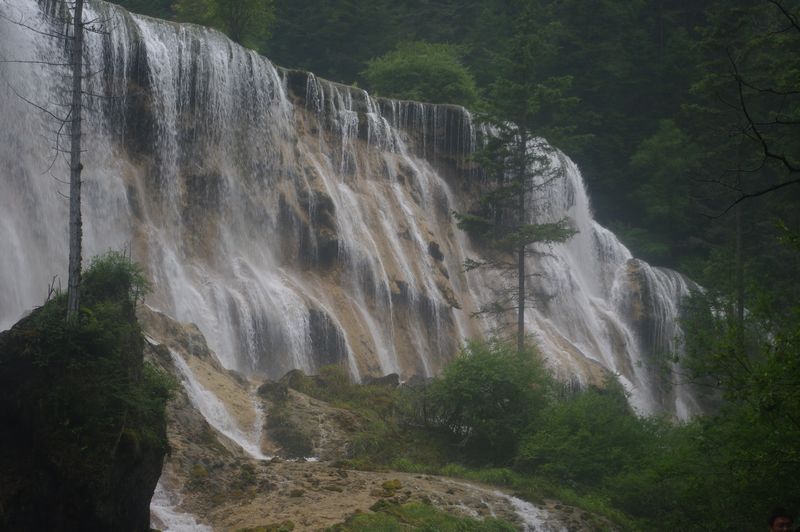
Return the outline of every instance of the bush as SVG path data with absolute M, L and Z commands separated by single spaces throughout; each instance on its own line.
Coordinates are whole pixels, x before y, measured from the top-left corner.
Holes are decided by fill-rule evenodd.
M 312 437 L 308 434 L 292 420 L 287 410 L 284 406 L 277 406 L 270 413 L 267 419 L 267 428 L 271 437 L 281 446 L 283 456 L 290 458 L 299 458 L 311 456 L 314 452 Z
M 463 351 L 444 371 L 441 377 L 432 384 L 430 396 L 433 423 L 447 430 L 453 439 L 474 458 L 482 462 L 501 464 L 510 462 L 515 454 L 520 438 L 536 420 L 549 399 L 552 381 L 537 355 L 531 351 L 518 353 L 512 348 L 496 342 L 485 344 L 471 342 Z
M 142 301 L 144 297 L 150 290 L 150 286 L 140 266 L 122 253 L 115 251 L 110 251 L 102 255 L 94 257 L 91 261 L 88 270 L 84 273 L 82 287 L 82 297 L 86 306 L 90 306 L 99 301 L 111 301 L 124 304 L 135 305 Z
M 648 449 L 648 432 L 645 427 L 646 422 L 636 417 L 628 404 L 623 388 L 614 380 L 607 383 L 605 388 L 590 388 L 576 393 L 570 398 L 552 404 L 543 411 L 540 424 L 525 437 L 516 458 L 517 469 L 549 478 L 583 484 L 598 484 L 604 479 L 636 466 Z
M 148 286 L 140 268 L 119 252 L 111 252 L 93 259 L 82 280 L 82 302 L 78 323 L 69 323 L 64 320 L 67 297 L 63 295 L 49 302 L 32 316 L 25 328 L 28 342 L 27 350 L 38 369 L 38 377 L 46 386 L 39 400 L 52 409 L 39 410 L 48 420 L 43 420 L 52 430 L 59 420 L 65 420 L 71 428 L 69 432 L 87 447 L 119 442 L 118 432 L 125 428 L 128 435 L 135 427 L 139 444 L 166 446 L 164 423 L 164 406 L 174 384 L 171 379 L 143 361 L 144 340 L 135 315 L 136 304 L 143 298 Z
M 471 107 L 478 103 L 478 93 L 473 77 L 466 68 L 460 63 L 458 49 L 451 45 L 420 42 L 400 43 L 395 50 L 368 62 L 368 66 L 361 74 L 371 91 L 380 96 L 434 103 L 451 103 Z

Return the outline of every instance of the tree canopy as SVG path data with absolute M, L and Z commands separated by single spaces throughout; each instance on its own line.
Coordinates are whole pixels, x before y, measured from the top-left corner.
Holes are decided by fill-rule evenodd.
M 476 84 L 471 74 L 461 63 L 458 48 L 450 45 L 421 42 L 402 42 L 392 51 L 368 62 L 367 67 L 360 75 L 366 82 L 366 87 L 376 95 L 394 98 L 439 103 L 452 103 L 470 107 L 477 105 L 479 100 Z
M 226 33 L 233 41 L 255 49 L 263 48 L 268 37 L 274 21 L 274 9 L 272 0 L 177 0 L 173 7 L 177 18 L 182 21 L 191 22 L 211 26 L 219 29 Z

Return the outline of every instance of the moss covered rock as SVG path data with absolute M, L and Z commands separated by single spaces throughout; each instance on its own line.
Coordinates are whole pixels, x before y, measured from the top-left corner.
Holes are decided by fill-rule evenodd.
M 170 391 L 170 380 L 143 363 L 143 340 L 135 315 L 135 306 L 145 286 L 139 270 L 119 254 L 108 255 L 97 261 L 85 272 L 80 316 L 76 322 L 65 322 L 65 297 L 57 297 L 0 335 L 0 458 L 0 530 L 106 530 L 129 531 L 149 530 L 149 505 L 167 449 L 164 407 Z

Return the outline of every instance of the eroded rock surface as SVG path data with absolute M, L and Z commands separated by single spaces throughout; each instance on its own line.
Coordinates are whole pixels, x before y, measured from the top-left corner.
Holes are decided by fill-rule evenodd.
M 522 530 L 555 530 L 586 531 L 595 529 L 598 518 L 551 500 L 534 506 L 493 487 L 445 477 L 385 471 L 362 471 L 339 467 L 340 459 L 348 457 L 352 438 L 364 422 L 354 412 L 333 406 L 291 388 L 303 375 L 294 371 L 278 382 L 254 382 L 223 368 L 192 325 L 180 324 L 161 314 L 145 308 L 141 312 L 150 344 L 147 351 L 149 357 L 184 383 L 169 405 L 169 438 L 172 449 L 160 482 L 176 503 L 176 511 L 187 513 L 215 530 L 230 530 L 290 523 L 297 530 L 320 530 L 341 522 L 356 512 L 368 512 L 382 501 L 393 503 L 424 502 L 453 514 L 477 518 L 495 516 L 516 524 Z M 217 408 L 223 408 L 239 429 L 223 427 L 229 434 L 220 433 L 218 420 L 210 419 L 202 412 L 209 407 L 198 403 L 197 391 L 187 391 L 185 368 L 190 368 L 196 383 L 219 401 Z M 289 427 L 291 434 L 279 434 L 281 428 Z

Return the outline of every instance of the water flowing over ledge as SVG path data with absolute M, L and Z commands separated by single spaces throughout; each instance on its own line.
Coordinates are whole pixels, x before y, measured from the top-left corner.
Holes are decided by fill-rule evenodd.
M 435 375 L 455 353 L 463 338 L 482 335 L 495 324 L 471 317 L 501 280 L 499 274 L 463 272 L 463 260 L 481 253 L 454 224 L 451 214 L 475 201 L 475 171 L 467 158 L 482 135 L 461 107 L 375 99 L 362 90 L 321 80 L 308 73 L 276 68 L 266 58 L 236 45 L 215 30 L 140 17 L 110 4 L 91 2 L 89 15 L 105 22 L 109 32 L 87 35 L 88 92 L 105 96 L 88 99 L 85 119 L 84 226 L 86 256 L 126 245 L 146 268 L 155 288 L 148 303 L 183 321 L 196 322 L 226 367 L 277 378 L 294 367 L 310 373 L 331 362 L 345 365 L 354 377 L 398 372 L 402 377 Z M 580 233 L 566 244 L 542 249 L 529 265 L 539 303 L 526 312 L 527 323 L 558 375 L 582 383 L 601 381 L 608 371 L 619 375 L 640 413 L 667 411 L 685 417 L 696 408 L 689 394 L 663 383 L 658 356 L 679 349 L 679 303 L 692 287 L 681 275 L 637 261 L 612 233 L 595 223 L 580 171 L 567 157 L 556 152 L 552 162 L 566 176 L 534 199 L 539 206 L 535 222 L 569 217 Z M 65 280 L 67 204 L 58 178 L 67 175 L 66 166 L 53 149 L 55 121 L 21 99 L 19 95 L 59 113 L 58 103 L 65 97 L 63 70 L 47 64 L 1 63 L 0 114 L 8 126 L 0 134 L 0 327 L 4 328 L 41 301 L 54 274 Z M 0 54 L 3 59 L 65 63 L 63 43 L 0 19 Z M 45 30 L 47 2 L 9 0 L 0 6 L 6 18 Z

